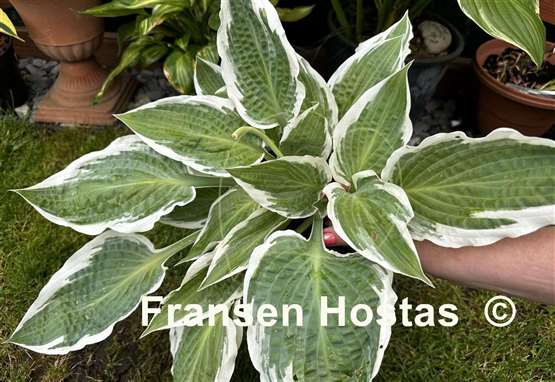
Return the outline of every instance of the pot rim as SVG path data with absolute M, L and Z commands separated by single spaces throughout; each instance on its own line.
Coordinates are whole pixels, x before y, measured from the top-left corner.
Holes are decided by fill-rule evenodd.
M 498 51 L 502 51 L 508 47 L 515 47 L 513 45 L 498 39 L 493 39 L 485 42 L 478 48 L 475 54 L 473 66 L 474 70 L 482 84 L 502 96 L 526 105 L 542 109 L 555 110 L 555 99 L 547 97 L 525 93 L 500 82 L 490 75 L 483 66 L 483 65 L 488 56 Z M 546 45 L 555 47 L 555 43 L 546 42 Z
M 447 55 L 432 57 L 414 57 L 414 65 L 422 64 L 426 65 L 431 64 L 442 64 L 451 61 L 461 55 L 465 45 L 464 43 L 464 39 L 461 32 L 451 23 L 438 15 L 432 14 L 430 15 L 430 19 L 440 23 L 449 29 L 453 37 L 453 43 L 457 43 L 455 49 Z M 341 33 L 334 20 L 334 11 L 330 10 L 328 14 L 328 23 L 333 34 L 339 38 L 346 45 L 354 49 L 356 49 L 358 45 L 347 38 Z

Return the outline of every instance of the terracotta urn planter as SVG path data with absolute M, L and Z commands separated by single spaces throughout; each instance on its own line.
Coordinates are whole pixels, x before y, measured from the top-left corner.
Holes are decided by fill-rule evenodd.
M 541 0 L 540 3 L 540 15 L 542 19 L 543 20 L 551 24 L 555 24 L 555 1 L 553 0 Z
M 499 54 L 512 45 L 499 40 L 490 40 L 480 46 L 476 53 L 474 64 L 474 69 L 480 81 L 480 91 L 478 103 L 478 123 L 481 133 L 486 134 L 499 127 L 511 127 L 526 135 L 533 136 L 543 136 L 555 123 L 555 98 L 547 97 L 525 93 L 500 82 L 489 74 L 483 67 L 485 61 L 491 54 Z M 548 43 L 552 50 L 555 44 Z
M 99 66 L 94 57 L 94 53 L 101 45 L 104 31 L 102 19 L 81 15 L 79 12 L 102 3 L 98 0 L 10 0 L 23 20 L 33 41 L 40 50 L 53 59 L 60 61 L 60 73 L 55 83 L 39 104 L 34 116 L 35 121 L 95 125 L 105 125 L 114 123 L 112 114 L 121 111 L 129 99 L 135 87 L 135 82 L 124 77 L 114 82 L 104 98 L 97 104 L 93 106 L 93 100 L 107 75 L 107 71 Z

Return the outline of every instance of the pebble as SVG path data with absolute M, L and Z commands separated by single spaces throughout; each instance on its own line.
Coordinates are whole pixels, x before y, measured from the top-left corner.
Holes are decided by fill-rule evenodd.
M 19 68 L 23 78 L 29 89 L 29 99 L 26 105 L 26 112 L 34 107 L 47 92 L 57 78 L 59 71 L 59 64 L 55 61 L 44 60 L 39 58 L 21 58 L 19 61 Z M 161 68 L 151 70 L 132 70 L 131 72 L 140 83 L 140 85 L 128 106 L 129 110 L 158 99 L 176 95 L 179 95 L 169 84 L 165 78 Z
M 409 144 L 416 145 L 428 136 L 443 132 L 455 131 L 462 122 L 456 118 L 456 104 L 454 100 L 432 99 L 426 106 L 426 113 L 413 119 L 413 135 Z M 20 115 L 26 116 L 33 107 L 46 93 L 57 77 L 59 67 L 57 62 L 44 60 L 36 58 L 25 58 L 19 60 L 19 65 L 22 75 L 30 90 L 30 99 L 27 104 L 20 107 L 15 111 Z M 141 84 L 127 108 L 132 109 L 161 98 L 179 95 L 165 79 L 161 68 L 150 70 L 132 70 L 131 73 Z

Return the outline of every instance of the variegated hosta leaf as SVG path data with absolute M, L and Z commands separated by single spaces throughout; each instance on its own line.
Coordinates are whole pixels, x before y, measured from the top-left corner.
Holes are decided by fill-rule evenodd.
M 517 237 L 534 231 L 543 226 L 555 224 L 555 143 L 547 139 L 526 137 L 511 129 L 497 129 L 484 138 L 475 139 L 466 137 L 463 133 L 438 134 L 426 139 L 417 147 L 408 147 L 398 150 L 392 157 L 382 173 L 383 179 L 400 185 L 407 194 L 415 213 L 415 217 L 409 226 L 415 239 L 432 241 L 440 246 L 455 247 L 490 244 L 505 237 Z
M 270 211 L 261 208 L 251 214 L 248 219 L 234 227 L 218 245 L 214 251 L 214 257 L 209 268 L 207 276 L 203 282 L 202 287 L 208 286 L 230 277 L 245 270 L 252 252 L 258 245 L 263 243 L 267 236 L 286 223 L 287 219 Z
M 253 212 L 259 208 L 258 204 L 249 197 L 242 189 L 235 188 L 228 191 L 214 202 L 209 211 L 208 219 L 197 240 L 189 252 L 180 263 L 196 259 L 201 255 L 214 248 L 215 245 L 227 235 L 229 231 L 249 217 Z
M 217 65 L 205 60 L 201 58 L 197 58 L 195 66 L 194 79 L 195 90 L 198 95 L 216 95 L 220 96 L 224 93 L 227 94 L 225 91 L 225 84 L 223 80 L 221 68 Z
M 209 325 L 205 322 L 203 326 L 181 327 L 170 329 L 170 343 L 173 362 L 171 371 L 174 381 L 184 382 L 219 381 L 226 382 L 231 379 L 235 365 L 235 361 L 242 338 L 243 329 L 235 325 L 232 320 L 227 317 L 228 323 L 224 325 L 224 311 L 216 316 L 214 325 Z
M 340 119 L 357 100 L 361 96 L 370 88 L 387 77 L 401 69 L 407 56 L 410 52 L 409 43 L 413 36 L 411 24 L 407 12 L 401 20 L 385 31 L 360 44 L 355 53 L 340 66 L 328 81 L 336 100 L 339 110 Z
M 76 160 L 65 169 L 32 187 L 16 191 L 47 219 L 59 225 L 70 227 L 81 233 L 96 235 L 109 228 L 122 232 L 142 232 L 150 230 L 161 217 L 169 213 L 177 206 L 185 205 L 195 199 L 195 187 L 217 187 L 222 181 L 221 179 L 191 174 L 183 164 L 167 158 L 153 151 L 136 136 L 132 135 L 117 139 L 104 150 L 90 153 Z
M 546 29 L 539 16 L 539 0 L 457 0 L 464 13 L 487 33 L 494 37 L 508 42 L 519 47 L 528 53 L 536 64 L 539 66 L 543 63 L 544 57 L 544 47 L 546 36 Z
M 197 190 L 195 199 L 187 205 L 175 208 L 170 214 L 163 216 L 160 220 L 161 223 L 180 228 L 189 229 L 196 229 L 201 228 L 208 218 L 209 211 L 213 203 L 222 195 L 227 191 L 227 189 L 221 188 L 203 188 Z
M 391 154 L 397 149 L 405 145 L 412 135 L 412 124 L 409 117 L 410 107 L 410 94 L 407 76 L 409 64 L 402 69 L 369 89 L 362 95 L 339 122 L 334 132 L 334 151 L 330 162 L 334 178 L 350 184 L 352 176 L 358 172 L 370 169 L 378 173 L 382 170 Z
M 288 156 L 249 166 L 239 167 L 228 170 L 240 186 L 257 202 L 265 208 L 289 218 L 303 218 L 313 215 L 318 209 L 314 206 L 321 198 L 321 194 L 324 187 L 331 179 L 331 172 L 326 162 L 321 158 L 309 156 Z
M 377 315 L 367 326 L 355 326 L 348 315 L 356 304 L 368 305 L 376 313 L 378 305 L 393 306 L 397 298 L 391 286 L 392 275 L 360 255 L 342 255 L 328 250 L 324 247 L 321 237 L 322 223 L 316 225 L 310 241 L 292 231 L 280 231 L 273 234 L 252 255 L 245 278 L 244 302 L 252 303 L 252 310 L 255 314 L 262 304 L 269 304 L 277 308 L 276 326 L 264 326 L 255 318 L 254 326 L 248 328 L 247 337 L 249 350 L 254 366 L 261 374 L 261 380 L 268 381 L 368 381 L 377 374 L 392 328 L 384 322 L 381 326 L 377 321 Z M 345 323 L 338 322 L 337 314 L 327 314 L 327 326 L 322 324 L 322 297 L 326 297 L 328 308 L 338 308 L 340 297 L 345 299 Z M 294 309 L 288 314 L 290 326 L 284 326 L 283 306 L 297 304 L 302 311 L 303 321 L 301 326 L 297 326 L 297 315 Z M 359 313 L 359 319 L 364 319 L 364 313 Z
M 326 160 L 331 151 L 331 131 L 337 123 L 338 113 L 336 104 L 332 94 L 324 79 L 315 71 L 305 59 L 299 56 L 300 70 L 299 78 L 305 87 L 306 91 L 306 95 L 301 109 L 301 113 L 296 119 L 293 124 L 289 125 L 284 131 L 280 143 L 281 150 L 287 155 L 305 155 L 320 156 Z
M 183 326 L 184 320 L 191 319 L 192 312 L 186 309 L 187 305 L 195 304 L 200 306 L 203 312 L 196 318 L 203 319 L 207 318 L 214 313 L 210 311 L 209 305 L 225 304 L 228 305 L 234 300 L 241 296 L 243 288 L 243 279 L 242 275 L 237 275 L 209 287 L 199 290 L 202 282 L 206 275 L 207 269 L 213 257 L 213 253 L 208 253 L 197 259 L 189 268 L 179 288 L 169 293 L 164 299 L 161 311 L 151 321 L 142 336 L 145 336 L 156 331 L 170 328 L 172 326 Z M 169 310 L 171 305 L 177 306 L 178 303 L 182 307 L 179 309 L 172 310 L 173 318 L 170 318 L 170 314 Z
M 115 324 L 130 315 L 139 304 L 142 297 L 151 293 L 158 289 L 164 277 L 166 268 L 164 264 L 168 258 L 192 243 L 194 236 L 187 237 L 171 246 L 160 250 L 155 250 L 151 242 L 143 236 L 134 234 L 121 234 L 109 231 L 89 242 L 72 256 L 44 287 L 19 324 L 9 341 L 34 351 L 46 354 L 65 354 L 71 351 L 82 349 L 86 345 L 102 341 L 110 335 Z
M 275 8 L 266 0 L 222 0 L 220 17 L 221 25 L 218 34 L 218 51 L 222 59 L 223 76 L 229 97 L 234 103 L 240 115 L 252 126 L 265 129 L 281 126 L 282 128 L 291 123 L 299 113 L 304 96 L 304 86 L 298 81 L 299 67 L 295 51 L 287 40 Z
M 365 171 L 353 175 L 354 188 L 353 192 L 347 192 L 337 183 L 329 184 L 324 191 L 328 199 L 328 214 L 337 233 L 340 237 L 361 255 L 379 264 L 389 270 L 419 279 L 431 285 L 431 281 L 424 274 L 411 236 L 408 229 L 407 225 L 414 215 L 407 196 L 401 188 L 393 184 L 382 182 L 373 171 Z
M 233 132 L 244 124 L 238 114 L 234 112 L 232 103 L 228 100 L 213 96 L 179 96 L 164 99 L 147 104 L 124 114 L 117 115 L 117 118 L 123 122 L 151 147 L 158 152 L 170 158 L 181 162 L 201 172 L 217 176 L 229 176 L 224 168 L 251 164 L 261 160 L 264 154 L 261 141 L 251 135 L 239 140 L 232 138 Z

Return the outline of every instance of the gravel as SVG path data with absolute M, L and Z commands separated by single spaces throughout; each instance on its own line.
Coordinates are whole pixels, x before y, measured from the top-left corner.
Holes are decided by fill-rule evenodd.
M 37 58 L 23 58 L 19 60 L 19 67 L 23 78 L 29 89 L 29 98 L 26 104 L 16 109 L 16 113 L 26 115 L 40 100 L 47 92 L 57 78 L 59 71 L 59 64 L 55 61 L 50 61 Z M 128 106 L 131 109 L 152 101 L 162 98 L 177 95 L 179 94 L 168 84 L 160 67 L 152 70 L 133 70 L 132 74 L 140 83 L 138 88 Z
M 414 132 L 409 144 L 416 145 L 428 136 L 443 132 L 448 132 L 460 129 L 461 120 L 456 117 L 457 111 L 455 100 L 432 99 L 424 106 L 423 110 L 419 110 L 417 115 L 412 115 L 413 128 Z M 23 77 L 30 90 L 29 101 L 24 105 L 15 110 L 21 115 L 27 115 L 46 93 L 58 76 L 59 66 L 57 62 L 34 58 L 19 59 L 19 66 Z M 132 74 L 141 83 L 127 109 L 132 109 L 147 103 L 161 98 L 178 95 L 166 80 L 161 68 L 149 70 L 133 70 Z

